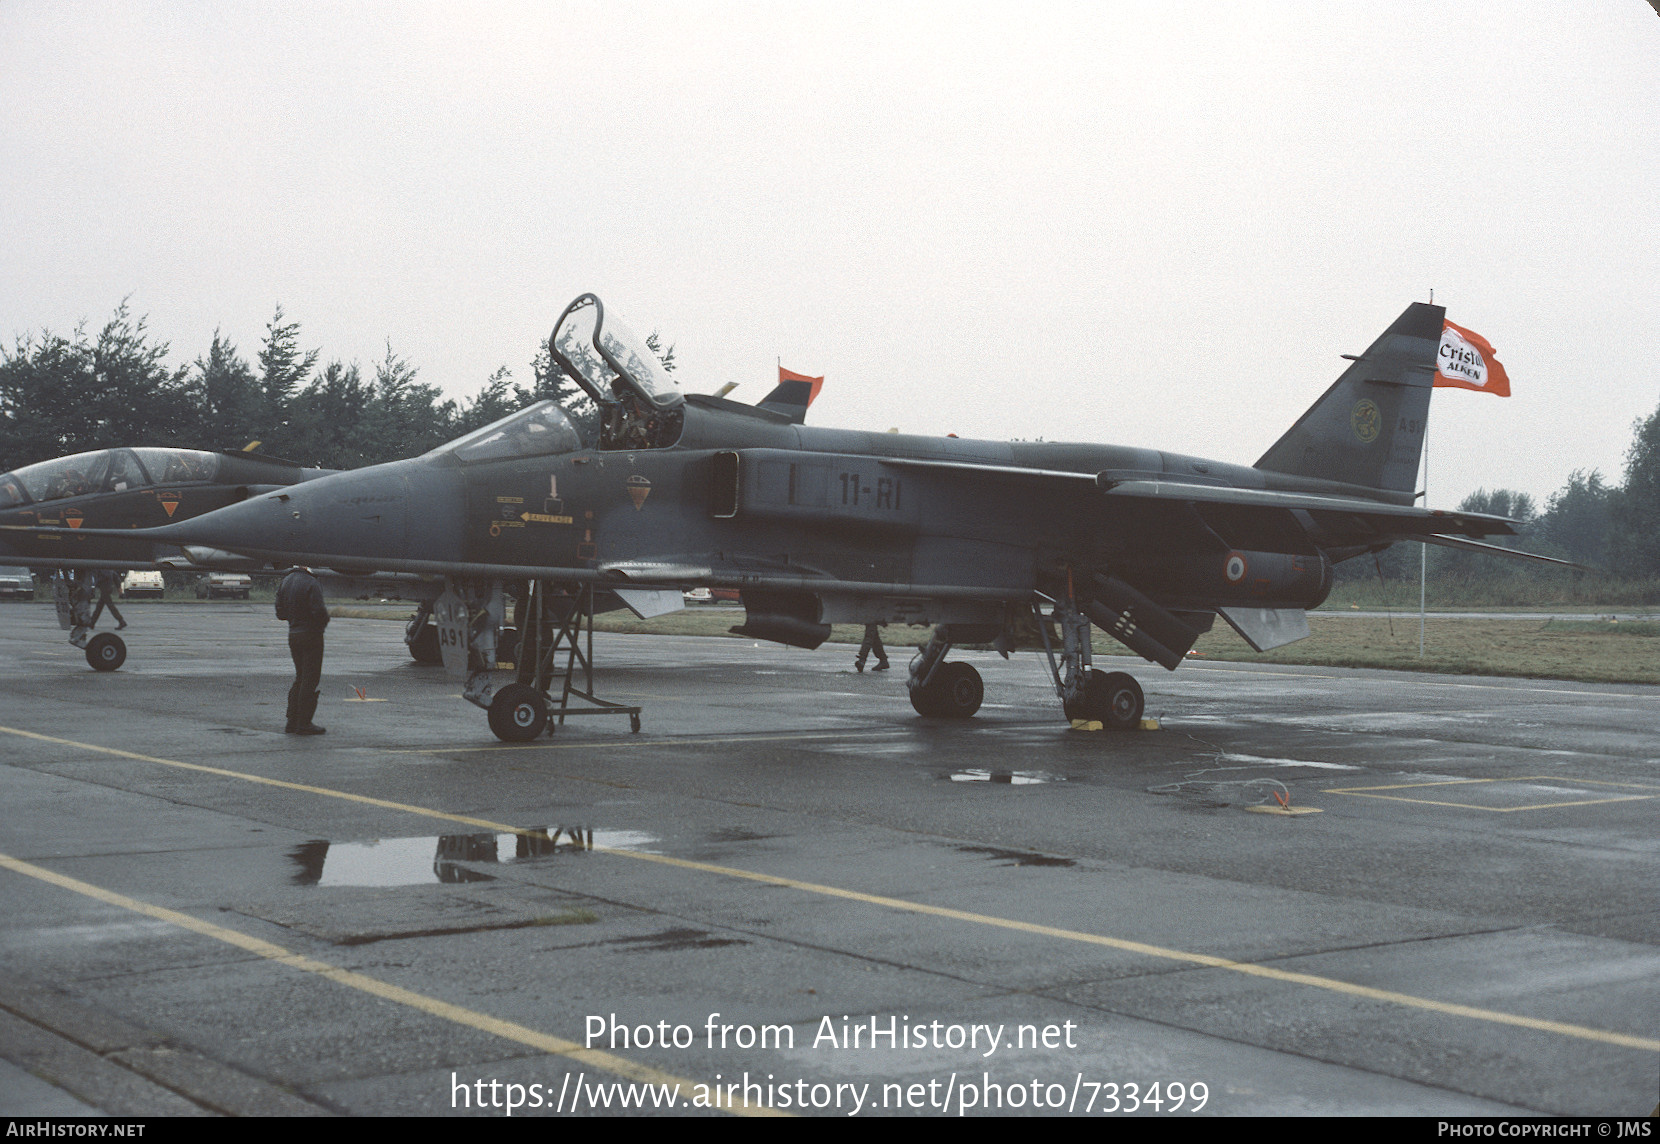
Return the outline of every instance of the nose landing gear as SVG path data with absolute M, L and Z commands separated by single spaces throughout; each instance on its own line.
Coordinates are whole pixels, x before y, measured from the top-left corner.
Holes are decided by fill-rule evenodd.
M 929 642 L 912 662 L 908 682 L 909 696 L 915 710 L 924 717 L 966 719 L 974 715 L 982 704 L 984 690 L 981 676 L 973 666 L 961 661 L 945 662 L 944 657 L 953 645 L 936 629 Z

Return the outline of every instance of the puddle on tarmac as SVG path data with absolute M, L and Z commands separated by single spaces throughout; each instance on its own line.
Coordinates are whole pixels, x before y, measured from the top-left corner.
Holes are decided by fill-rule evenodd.
M 957 845 L 956 849 L 963 853 L 982 855 L 1005 865 L 1024 866 L 1070 867 L 1076 866 L 1076 860 L 1028 852 L 985 846 Z
M 1015 785 L 1026 785 L 1062 782 L 1066 781 L 1063 777 L 1040 771 L 1025 771 L 966 769 L 949 773 L 943 776 L 954 782 L 982 782 Z
M 300 885 L 385 887 L 431 883 L 463 883 L 492 881 L 495 876 L 459 863 L 496 865 L 586 851 L 594 848 L 639 849 L 659 840 L 643 832 L 558 826 L 553 828 L 532 828 L 522 833 L 489 833 L 446 835 L 341 843 L 320 840 L 303 843 L 288 852 L 297 869 L 291 880 Z

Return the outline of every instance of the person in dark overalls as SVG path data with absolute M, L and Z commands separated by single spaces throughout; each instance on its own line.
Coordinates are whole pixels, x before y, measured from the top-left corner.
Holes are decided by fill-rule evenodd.
M 117 630 L 123 629 L 127 626 L 122 615 L 114 604 L 111 593 L 119 582 L 117 573 L 107 570 L 100 570 L 93 573 L 93 579 L 98 595 L 97 604 L 88 626 L 95 626 L 106 606 L 117 623 Z
M 878 661 L 873 671 L 884 671 L 889 669 L 889 664 L 879 632 L 879 624 L 870 623 L 865 626 L 864 640 L 855 659 L 856 671 L 863 673 L 869 655 L 874 654 Z
M 330 618 L 319 584 L 308 569 L 295 566 L 284 578 L 277 589 L 275 606 L 277 618 L 289 623 L 289 646 L 295 667 L 296 677 L 288 697 L 286 734 L 321 735 L 326 729 L 312 723 L 320 697 L 319 685 L 324 651 L 324 631 Z

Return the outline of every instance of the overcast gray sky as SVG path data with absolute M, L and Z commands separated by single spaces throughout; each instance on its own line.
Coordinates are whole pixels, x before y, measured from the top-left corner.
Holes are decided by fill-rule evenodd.
M 1479 486 L 1522 488 L 1542 500 L 1579 467 L 1617 478 L 1633 421 L 1660 405 L 1660 18 L 1645 0 L 1391 3 L 970 3 L 88 4 L 0 2 L 0 336 L 104 322 L 124 296 L 183 362 L 203 353 L 218 327 L 251 358 L 278 301 L 325 358 L 375 362 L 387 343 L 453 396 L 469 395 L 502 363 L 520 375 L 565 302 L 592 289 L 643 332 L 655 328 L 676 345 L 684 386 L 758 401 L 783 365 L 829 379 L 811 419 L 832 426 L 1117 442 L 1252 463 L 1410 301 L 1434 299 L 1497 347 L 1515 397 L 1437 390 L 1430 423 L 1430 503 L 1445 507 Z

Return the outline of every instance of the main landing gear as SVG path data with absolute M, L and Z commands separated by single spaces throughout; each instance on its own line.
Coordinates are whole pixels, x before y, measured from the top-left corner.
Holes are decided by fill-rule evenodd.
M 1067 600 L 1059 600 L 1054 605 L 1051 619 L 1061 628 L 1061 646 L 1058 657 L 1051 641 L 1049 622 L 1034 608 L 1034 614 L 1064 712 L 1069 719 L 1099 721 L 1104 727 L 1117 730 L 1134 730 L 1139 728 L 1144 709 L 1144 692 L 1135 678 L 1124 672 L 1104 672 L 1092 666 L 1091 621 Z
M 1040 633 L 1056 689 L 1068 719 L 1095 721 L 1112 730 L 1139 729 L 1145 704 L 1142 688 L 1133 676 L 1123 672 L 1106 672 L 1092 667 L 1091 620 L 1068 601 L 1056 601 L 1051 615 L 1045 617 L 1034 604 L 1031 617 Z M 990 626 L 941 625 L 911 662 L 908 681 L 911 704 L 920 715 L 932 718 L 966 719 L 974 715 L 982 704 L 984 691 L 980 674 L 971 664 L 944 659 L 956 641 L 976 643 L 998 640 L 994 645 L 1007 655 L 1007 635 Z M 1055 649 L 1050 630 L 1051 622 L 1060 627 L 1061 647 Z

